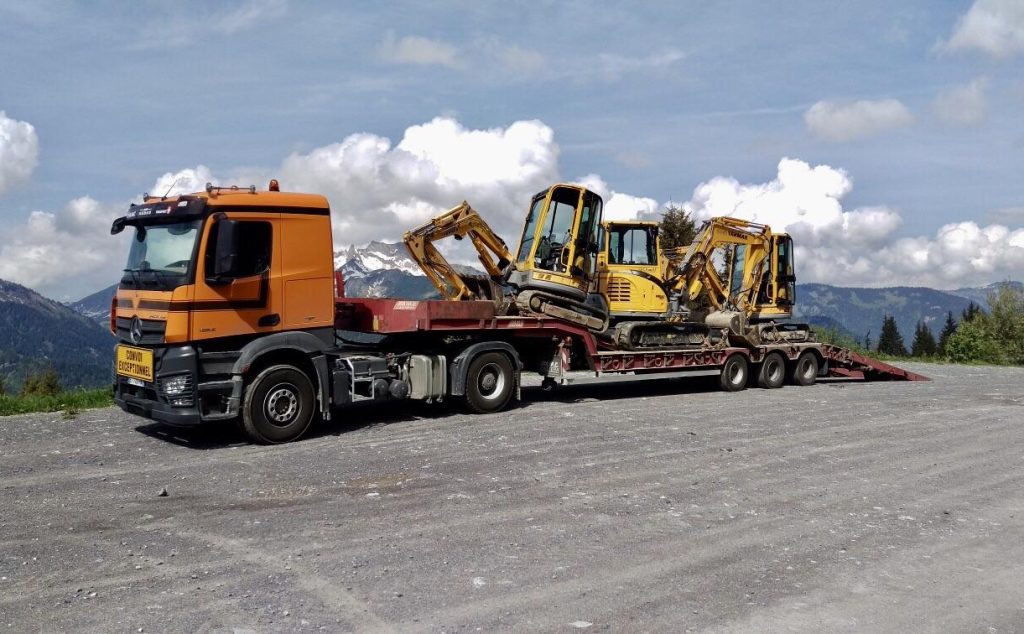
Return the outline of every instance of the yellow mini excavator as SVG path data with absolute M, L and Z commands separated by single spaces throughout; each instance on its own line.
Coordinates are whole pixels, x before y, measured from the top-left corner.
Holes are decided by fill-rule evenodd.
M 667 344 L 680 339 L 696 343 L 702 333 L 714 328 L 727 328 L 732 336 L 745 338 L 752 343 L 763 339 L 803 341 L 809 336 L 809 327 L 777 323 L 791 317 L 795 294 L 792 240 L 787 234 L 772 232 L 768 226 L 729 217 L 715 217 L 703 224 L 690 246 L 663 251 L 658 241 L 658 224 L 651 222 L 613 222 L 604 224 L 605 241 L 599 262 L 601 287 L 608 299 L 617 342 L 620 346 L 638 348 Z
M 602 199 L 582 186 L 558 183 L 533 197 L 518 250 L 514 255 L 474 209 L 465 202 L 406 234 L 403 239 L 409 252 L 444 298 L 449 300 L 490 299 L 499 303 L 500 311 L 547 315 L 583 326 L 596 332 L 606 331 L 608 324 L 607 304 L 596 291 L 596 267 Z M 450 236 L 459 239 L 469 236 L 488 275 L 483 277 L 464 274 L 456 270 L 434 246 L 433 242 Z

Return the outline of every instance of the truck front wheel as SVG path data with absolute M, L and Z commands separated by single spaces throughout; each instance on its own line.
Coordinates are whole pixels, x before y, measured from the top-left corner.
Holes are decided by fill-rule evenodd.
M 263 444 L 286 443 L 297 439 L 309 429 L 313 418 L 315 395 L 311 381 L 307 375 L 291 365 L 275 365 L 262 370 L 246 389 L 242 410 L 242 426 L 250 440 Z
M 488 352 L 479 355 L 470 364 L 466 378 L 465 404 L 468 410 L 474 413 L 488 413 L 500 411 L 507 406 L 515 391 L 516 376 L 511 360 L 504 353 Z

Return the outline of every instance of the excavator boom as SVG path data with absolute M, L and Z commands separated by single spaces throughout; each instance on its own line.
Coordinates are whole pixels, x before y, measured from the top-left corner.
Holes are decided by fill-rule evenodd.
M 460 274 L 447 260 L 434 245 L 436 241 L 449 237 L 460 239 L 468 236 L 476 249 L 480 261 L 491 280 L 498 280 L 513 258 L 505 243 L 467 202 L 463 201 L 459 205 L 436 217 L 423 225 L 404 234 L 403 241 L 411 256 L 446 300 L 489 299 L 477 279 Z

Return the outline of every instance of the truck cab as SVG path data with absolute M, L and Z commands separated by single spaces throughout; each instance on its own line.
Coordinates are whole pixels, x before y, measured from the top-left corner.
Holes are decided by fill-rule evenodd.
M 273 356 L 260 355 L 262 365 L 289 358 L 302 367 L 311 363 L 310 352 L 334 345 L 333 252 L 328 201 L 323 196 L 280 192 L 273 181 L 269 190 L 208 187 L 201 193 L 164 198 L 148 197 L 113 222 L 112 234 L 131 229 L 133 236 L 125 268 L 111 309 L 111 329 L 117 338 L 114 393 L 117 404 L 125 410 L 171 424 L 188 425 L 208 420 L 237 418 L 243 394 L 239 378 L 254 369 L 248 365 L 255 348 L 275 351 Z M 283 386 L 272 400 L 269 416 L 285 427 L 299 412 L 295 395 Z M 292 385 L 292 390 L 315 389 L 313 385 Z

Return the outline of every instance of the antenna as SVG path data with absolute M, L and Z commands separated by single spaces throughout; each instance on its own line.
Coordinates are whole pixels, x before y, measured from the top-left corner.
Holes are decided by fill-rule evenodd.
M 161 200 L 162 200 L 166 199 L 171 190 L 180 182 L 181 178 L 182 177 L 179 177 L 172 182 L 163 196 L 161 196 Z

